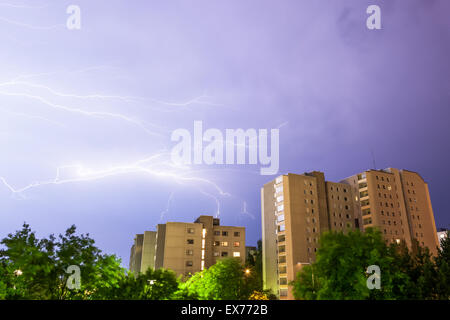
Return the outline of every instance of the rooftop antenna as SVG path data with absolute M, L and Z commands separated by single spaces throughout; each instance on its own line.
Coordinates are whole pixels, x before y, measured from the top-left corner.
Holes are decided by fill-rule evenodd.
M 373 166 L 374 170 L 378 170 L 376 168 L 376 165 L 374 153 L 372 147 L 371 149 L 371 153 L 373 162 Z

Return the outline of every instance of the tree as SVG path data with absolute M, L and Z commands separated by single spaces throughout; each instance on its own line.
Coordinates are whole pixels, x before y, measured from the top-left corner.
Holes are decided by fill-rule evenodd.
M 109 288 L 105 288 L 93 296 L 98 299 L 109 299 L 132 300 L 165 300 L 174 298 L 179 288 L 179 282 L 175 274 L 172 270 L 162 269 L 155 270 L 150 268 L 143 274 L 141 273 L 136 276 L 132 273 L 128 273 L 120 278 L 116 286 Z
M 202 300 L 231 300 L 248 299 L 255 290 L 255 284 L 256 280 L 251 269 L 245 269 L 238 258 L 229 258 L 221 260 L 206 270 L 197 273 L 187 280 L 185 284 L 182 287 Z
M 320 247 L 316 256 L 316 262 L 309 266 L 304 266 L 292 283 L 295 299 L 338 299 L 342 300 L 351 299 L 393 299 L 392 292 L 393 279 L 397 273 L 388 269 L 393 260 L 388 254 L 388 249 L 379 231 L 369 228 L 363 233 L 358 230 L 346 233 L 330 232 L 322 234 L 320 241 Z M 381 270 L 381 289 L 370 290 L 367 285 L 368 276 L 365 270 L 372 265 L 378 265 Z
M 437 271 L 437 276 L 438 280 L 436 284 L 435 290 L 437 299 L 450 300 L 450 231 L 447 231 L 447 237 L 441 240 L 440 244 L 442 245 L 438 249 L 438 254 L 435 260 Z
M 0 269 L 3 274 L 0 286 L 2 297 L 6 299 L 88 299 L 97 291 L 104 287 L 109 288 L 115 286 L 124 273 L 124 269 L 120 265 L 120 260 L 113 255 L 102 254 L 100 249 L 95 246 L 95 241 L 87 235 L 77 235 L 75 225 L 68 228 L 65 233 L 57 238 L 53 235 L 43 239 L 38 239 L 28 224 L 24 223 L 23 228 L 15 233 L 9 235 L 0 242 L 5 248 L 0 251 Z M 73 264 L 80 268 L 81 287 L 77 290 L 70 290 L 67 286 L 67 281 L 71 275 L 65 271 Z

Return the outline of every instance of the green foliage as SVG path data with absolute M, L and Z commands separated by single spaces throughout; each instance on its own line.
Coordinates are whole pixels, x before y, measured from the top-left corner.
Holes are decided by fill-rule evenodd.
M 179 283 L 175 273 L 170 270 L 162 269 L 154 270 L 150 268 L 144 274 L 140 274 L 135 277 L 134 274 L 130 273 L 121 277 L 116 285 L 110 288 L 104 288 L 92 297 L 98 299 L 110 299 L 133 300 L 165 300 L 173 298 L 178 290 Z
M 192 294 L 202 300 L 231 300 L 248 299 L 255 289 L 258 281 L 254 272 L 250 269 L 246 272 L 239 259 L 231 258 L 219 260 L 219 261 L 208 269 L 197 273 L 187 280 L 183 287 L 186 290 Z
M 315 263 L 304 266 L 292 283 L 295 299 L 340 299 L 450 299 L 449 255 L 450 245 L 446 243 L 436 258 L 432 257 L 428 249 L 420 246 L 414 240 L 411 252 L 404 243 L 396 244 L 387 247 L 380 232 L 370 228 L 363 233 L 357 231 L 346 234 L 340 233 L 325 233 L 321 236 L 320 244 Z M 366 269 L 371 265 L 378 265 L 381 270 L 381 289 L 368 290 Z
M 65 233 L 57 238 L 52 234 L 46 239 L 38 239 L 27 224 L 24 224 L 22 229 L 4 238 L 1 242 L 5 249 L 0 250 L 0 261 L 2 276 L 0 284 L 0 298 L 7 299 L 89 299 L 94 292 L 104 287 L 110 287 L 115 285 L 124 272 L 120 265 L 120 261 L 113 255 L 104 255 L 94 244 L 94 240 L 87 235 L 76 235 L 76 226 L 71 226 Z M 70 265 L 76 265 L 80 267 L 81 275 L 81 288 L 77 290 L 70 290 L 67 286 L 67 279 L 71 274 L 65 272 Z M 16 274 L 20 269 L 20 275 Z

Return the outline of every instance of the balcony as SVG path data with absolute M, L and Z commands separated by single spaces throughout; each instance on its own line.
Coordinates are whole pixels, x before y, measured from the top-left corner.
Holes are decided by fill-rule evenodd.
M 368 187 L 367 183 L 365 182 L 361 182 L 363 183 L 359 183 L 358 187 L 361 192 L 361 189 L 364 189 Z
M 361 181 L 366 179 L 366 173 L 364 172 L 365 173 L 358 174 L 357 177 L 358 181 Z

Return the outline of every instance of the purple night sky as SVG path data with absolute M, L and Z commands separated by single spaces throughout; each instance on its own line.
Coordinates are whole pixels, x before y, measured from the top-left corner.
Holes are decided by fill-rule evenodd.
M 168 154 L 175 143 L 170 140 L 171 132 L 179 127 L 193 131 L 193 120 L 202 120 L 205 128 L 232 129 L 263 129 L 280 128 L 280 174 L 319 170 L 325 172 L 327 180 L 338 181 L 357 172 L 373 168 L 372 151 L 378 168 L 394 167 L 419 172 L 429 185 L 437 227 L 448 227 L 450 223 L 450 205 L 447 199 L 450 147 L 450 1 L 446 0 L 174 0 L 170 1 L 80 0 L 0 0 L 0 238 L 20 228 L 25 220 L 41 236 L 62 232 L 72 224 L 76 224 L 80 232 L 89 233 L 105 252 L 118 254 L 127 266 L 134 234 L 154 229 L 156 224 L 168 221 L 192 221 L 201 214 L 219 215 L 223 225 L 241 225 L 247 227 L 247 245 L 254 245 L 261 236 L 260 187 L 275 176 L 260 176 L 259 165 L 238 165 L 173 167 Z M 382 30 L 368 30 L 366 8 L 374 3 L 382 9 Z M 81 30 L 67 30 L 68 5 L 78 5 L 81 10 Z

